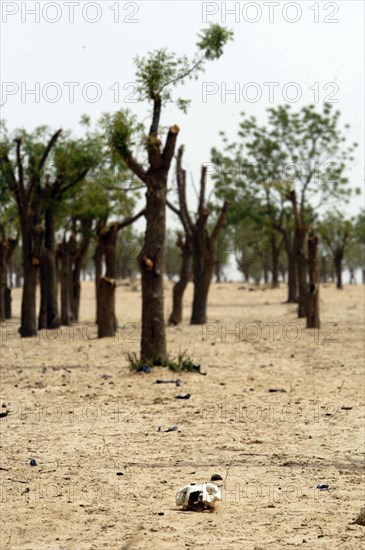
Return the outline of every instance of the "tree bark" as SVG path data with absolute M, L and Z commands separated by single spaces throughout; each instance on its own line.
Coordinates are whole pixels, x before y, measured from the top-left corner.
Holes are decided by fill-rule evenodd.
M 297 303 L 298 300 L 297 295 L 297 280 L 296 259 L 296 255 L 294 250 L 287 251 L 288 263 L 288 294 L 287 303 Z
M 319 305 L 319 277 L 318 254 L 318 237 L 311 231 L 308 237 L 308 260 L 309 282 L 309 286 L 307 292 L 307 302 L 306 306 L 307 328 L 320 328 Z
M 270 260 L 269 255 L 267 250 L 265 249 L 262 256 L 262 261 L 263 273 L 264 283 L 266 286 L 269 282 L 269 272 Z
M 81 293 L 81 273 L 84 260 L 87 253 L 91 238 L 91 222 L 88 220 L 81 220 L 81 241 L 78 247 L 75 239 L 75 248 L 73 256 L 72 277 L 71 307 L 72 317 L 74 322 L 78 322 L 79 316 Z
M 11 319 L 11 281 L 8 283 L 9 268 L 12 256 L 17 246 L 18 240 L 17 238 L 13 239 L 6 239 L 4 227 L 1 224 L 0 228 L 2 236 L 2 240 L 0 242 L 0 320 Z
M 41 258 L 40 273 L 41 302 L 39 316 L 39 329 L 53 329 L 60 327 L 60 321 L 58 308 L 57 283 L 57 275 L 55 249 L 54 212 L 48 207 L 45 212 L 45 240 Z
M 5 293 L 7 286 L 6 267 L 6 263 L 7 241 L 2 241 L 0 244 L 0 321 L 4 321 L 6 317 L 5 316 Z
M 116 278 L 116 255 L 117 227 L 115 223 L 110 226 L 102 229 L 99 234 L 98 245 L 101 256 L 105 258 L 106 269 L 105 274 L 98 279 L 98 287 L 97 298 L 98 302 L 97 309 L 97 315 L 98 337 L 111 337 L 115 335 L 117 327 L 117 322 L 115 314 L 115 300 Z
M 225 219 L 228 206 L 227 200 L 222 207 L 217 221 L 210 235 L 207 229 L 207 223 L 210 212 L 207 207 L 205 200 L 207 171 L 207 167 L 203 164 L 201 173 L 199 202 L 196 223 L 192 224 L 190 219 L 190 228 L 193 262 L 193 268 L 194 288 L 193 303 L 191 319 L 191 325 L 207 323 L 207 304 L 208 294 L 211 282 L 216 251 L 216 241 Z
M 124 160 L 130 169 L 147 186 L 146 199 L 146 228 L 143 246 L 138 258 L 142 283 L 142 312 L 141 361 L 158 362 L 163 362 L 167 359 L 165 330 L 163 282 L 165 247 L 167 179 L 172 159 L 174 155 L 179 128 L 175 124 L 169 128 L 163 149 L 158 136 L 159 123 L 161 110 L 161 97 L 157 94 L 153 94 L 153 118 L 147 142 L 147 148 L 149 167 L 147 171 L 136 161 L 128 149 L 123 155 Z
M 8 239 L 8 245 L 6 253 L 6 263 L 5 270 L 6 268 L 7 287 L 5 290 L 5 319 L 11 319 L 12 315 L 12 298 L 11 294 L 12 284 L 12 258 L 18 244 L 18 237 L 14 238 Z M 8 282 L 8 276 L 11 279 Z
M 60 266 L 60 276 L 61 298 L 61 324 L 65 326 L 70 326 L 73 320 L 72 316 L 71 303 L 72 283 L 71 270 L 71 241 L 66 241 L 65 238 L 58 248 L 58 255 Z
M 101 307 L 99 296 L 99 281 L 102 275 L 102 256 L 101 247 L 99 243 L 97 243 L 94 254 L 93 258 L 94 262 L 95 274 L 95 288 L 96 310 L 96 323 L 100 315 L 99 311 L 99 307 Z
M 296 256 L 296 267 L 298 291 L 298 317 L 301 318 L 306 317 L 306 305 L 307 283 L 307 260 L 305 252 L 305 248 L 307 229 L 302 220 L 303 213 L 301 209 L 298 208 L 297 199 L 295 190 L 292 190 L 289 195 L 292 206 L 295 227 L 294 234 L 294 244 Z
M 199 324 L 203 324 L 207 322 L 207 299 L 213 272 L 214 254 L 214 250 L 211 245 L 205 226 L 198 226 L 193 238 L 192 244 L 193 252 L 193 266 L 194 288 L 193 302 L 191 320 L 191 325 Z
M 137 214 L 119 223 L 114 223 L 110 225 L 99 228 L 97 237 L 98 239 L 96 250 L 96 259 L 98 263 L 96 270 L 97 280 L 96 279 L 97 289 L 97 314 L 98 338 L 115 336 L 117 329 L 117 321 L 115 313 L 115 297 L 117 266 L 117 239 L 119 230 L 131 224 L 144 214 L 146 210 L 142 210 Z M 105 274 L 101 277 L 102 261 L 104 257 L 106 267 Z
M 297 264 L 298 292 L 298 317 L 301 318 L 306 317 L 306 305 L 307 283 L 307 260 L 305 252 L 306 232 L 306 228 L 301 224 L 296 230 L 295 240 L 296 244 Z
M 336 278 L 336 288 L 341 290 L 343 289 L 342 276 L 342 271 L 343 251 L 341 250 L 336 250 L 334 255 L 334 259 Z
M 146 192 L 146 229 L 144 243 L 138 259 L 141 272 L 142 290 L 142 324 L 141 361 L 163 362 L 166 358 L 166 346 L 164 312 L 163 272 L 165 249 L 166 209 L 167 172 L 163 171 L 151 174 L 153 183 Z
M 175 284 L 173 290 L 173 308 L 168 322 L 173 325 L 177 325 L 182 322 L 183 302 L 183 296 L 189 281 L 190 275 L 190 269 L 192 250 L 190 241 L 185 236 L 185 240 L 181 235 L 178 236 L 177 245 L 181 248 L 182 256 L 182 263 L 178 281 Z
M 21 308 L 21 320 L 20 333 L 22 337 L 31 337 L 37 335 L 36 306 L 36 290 L 38 278 L 39 267 L 41 263 L 41 251 L 42 247 L 44 230 L 42 224 L 35 224 L 33 231 L 27 224 L 22 228 L 23 238 L 23 275 L 24 279 Z
M 271 285 L 273 289 L 275 288 L 279 288 L 279 264 L 280 246 L 277 245 L 276 237 L 274 233 L 271 238 L 271 255 L 272 277 L 272 281 Z

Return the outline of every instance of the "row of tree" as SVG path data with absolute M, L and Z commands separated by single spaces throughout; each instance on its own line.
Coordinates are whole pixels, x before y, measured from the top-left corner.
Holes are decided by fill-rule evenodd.
M 41 127 L 30 133 L 20 129 L 11 135 L 3 125 L 0 149 L 1 183 L 0 318 L 9 316 L 10 301 L 7 276 L 20 234 L 23 284 L 20 333 L 24 337 L 34 336 L 38 329 L 56 327 L 78 321 L 82 270 L 92 249 L 96 290 L 96 316 L 99 337 L 114 335 L 118 324 L 115 315 L 115 291 L 118 272 L 133 273 L 130 261 L 137 247 L 142 290 L 142 323 L 141 360 L 162 361 L 167 357 L 165 330 L 163 281 L 165 272 L 178 276 L 173 293 L 173 310 L 168 321 L 173 324 L 181 323 L 184 291 L 189 280 L 195 282 L 191 324 L 206 323 L 209 286 L 214 272 L 218 279 L 233 249 L 238 266 L 246 278 L 268 281 L 270 271 L 273 288 L 278 287 L 280 272 L 287 272 L 289 302 L 298 302 L 298 316 L 307 318 L 307 327 L 320 326 L 318 292 L 320 273 L 325 280 L 327 262 L 318 262 L 324 257 L 323 248 L 318 252 L 318 235 L 332 252 L 337 275 L 337 287 L 342 288 L 342 263 L 346 250 L 352 250 L 354 270 L 363 251 L 362 236 L 364 213 L 356 220 L 348 220 L 331 209 L 331 201 L 347 201 L 352 194 L 346 175 L 355 145 L 345 148 L 345 134 L 339 127 L 339 113 L 326 104 L 319 113 L 311 105 L 296 112 L 287 107 L 269 108 L 267 124 L 261 127 L 254 118 L 243 114 L 236 142 L 230 143 L 223 133 L 223 147 L 212 149 L 212 163 L 202 165 L 196 209 L 189 208 L 183 146 L 177 147 L 179 127 L 173 124 L 166 131 L 161 124 L 161 109 L 171 101 L 174 88 L 189 78 L 196 78 L 208 60 L 217 60 L 233 33 L 218 25 L 212 25 L 199 34 L 196 58 L 180 57 L 163 49 L 154 51 L 136 61 L 136 78 L 141 99 L 152 104 L 151 122 L 147 131 L 130 111 L 122 110 L 112 115 L 104 115 L 93 131 L 87 116 L 82 119 L 84 136 L 76 139 L 69 133 Z M 179 259 L 169 236 L 166 249 L 166 208 L 173 212 L 179 225 L 176 241 Z M 143 238 L 137 237 L 130 225 L 142 216 L 147 224 Z M 145 190 L 145 205 L 136 212 L 141 189 Z M 40 283 L 40 306 L 37 320 L 36 290 L 38 279 Z M 169 191 L 168 184 L 175 158 L 175 183 Z M 177 98 L 176 105 L 185 112 L 189 102 Z M 214 201 L 207 199 L 207 187 L 214 185 Z

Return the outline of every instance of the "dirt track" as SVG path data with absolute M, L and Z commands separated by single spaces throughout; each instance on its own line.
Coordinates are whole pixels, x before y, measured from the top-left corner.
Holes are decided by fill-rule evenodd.
M 85 283 L 82 292 L 82 326 L 22 342 L 17 334 L 2 334 L 1 403 L 8 403 L 9 416 L 0 419 L 2 496 L 1 549 L 175 549 L 185 548 L 236 549 L 293 548 L 360 549 L 364 543 L 364 527 L 350 524 L 364 504 L 363 454 L 364 448 L 364 377 L 362 309 L 363 286 L 348 286 L 341 292 L 330 286 L 321 289 L 322 329 L 318 332 L 304 329 L 304 322 L 296 319 L 295 306 L 284 303 L 286 290 L 241 290 L 239 284 L 212 284 L 208 327 L 189 327 L 187 307 L 183 326 L 167 328 L 169 349 L 173 355 L 186 349 L 207 373 L 206 377 L 186 372 L 178 375 L 158 367 L 152 374 L 130 374 L 123 353 L 138 349 L 141 294 L 124 285 L 117 288 L 117 312 L 120 325 L 131 323 L 119 331 L 117 339 L 89 340 L 95 336 L 93 284 Z M 214 514 L 182 513 L 175 506 L 175 490 L 191 481 L 207 481 L 214 472 L 223 476 L 223 500 Z M 172 379 L 179 376 L 182 386 L 155 383 L 157 378 Z M 20 293 L 14 290 L 14 312 L 18 314 Z M 176 424 L 178 430 L 170 433 L 156 432 Z M 170 310 L 170 288 L 167 284 L 166 313 Z M 6 330 L 14 331 L 19 320 L 16 316 Z M 174 399 L 179 394 L 192 393 L 190 400 Z M 329 484 L 329 490 L 316 490 L 317 483 Z M 189 287 L 185 302 L 189 305 L 192 291 Z M 37 466 L 29 466 L 30 458 L 37 460 Z M 235 328 L 237 334 L 224 332 Z M 280 388 L 286 392 L 268 392 Z

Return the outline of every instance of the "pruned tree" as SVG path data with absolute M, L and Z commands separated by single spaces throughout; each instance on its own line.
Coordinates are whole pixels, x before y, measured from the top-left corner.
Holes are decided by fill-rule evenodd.
M 213 273 L 214 262 L 216 254 L 216 241 L 224 223 L 228 207 L 228 201 L 225 201 L 219 212 L 217 219 L 210 231 L 208 227 L 208 221 L 213 209 L 212 205 L 207 203 L 206 198 L 207 170 L 207 166 L 203 164 L 201 169 L 200 186 L 197 211 L 195 215 L 195 219 L 190 215 L 186 198 L 186 173 L 182 166 L 183 147 L 180 146 L 177 157 L 177 175 L 179 202 L 180 208 L 175 212 L 179 215 L 185 231 L 185 240 L 189 242 L 192 253 L 193 265 L 193 274 L 194 288 L 191 324 L 202 324 L 206 323 L 207 317 L 207 303 L 208 295 Z
M 18 226 L 16 216 L 16 205 L 12 195 L 9 190 L 6 180 L 3 173 L 1 173 L 0 184 L 1 201 L 0 206 L 0 321 L 11 318 L 11 281 L 10 267 L 13 256 L 18 244 Z
M 310 228 L 307 240 L 308 252 L 308 265 L 309 279 L 306 297 L 306 302 L 305 306 L 307 323 L 306 324 L 307 328 L 320 328 L 319 303 L 319 273 L 318 250 L 318 238 L 314 231 Z
M 187 78 L 195 77 L 204 69 L 205 61 L 218 59 L 222 55 L 224 46 L 233 34 L 218 25 L 212 25 L 200 34 L 197 45 L 199 54 L 191 62 L 186 56 L 180 57 L 163 49 L 157 50 L 144 57 L 136 59 L 137 71 L 136 77 L 141 99 L 152 102 L 152 112 L 150 128 L 144 140 L 144 148 L 147 162 L 138 161 L 133 152 L 135 134 L 142 129 L 128 111 L 120 111 L 113 116 L 109 128 L 109 137 L 112 148 L 146 187 L 146 229 L 144 242 L 139 258 L 142 282 L 142 319 L 141 360 L 155 361 L 165 359 L 167 355 L 166 348 L 163 289 L 163 276 L 165 241 L 166 207 L 166 199 L 168 175 L 175 150 L 179 127 L 175 124 L 169 127 L 165 139 L 162 138 L 160 123 L 162 109 L 172 98 L 172 91 L 175 86 L 183 82 Z M 177 105 L 185 111 L 189 102 L 185 100 L 177 99 Z
M 321 205 L 340 200 L 346 201 L 353 191 L 348 185 L 348 180 L 345 176 L 345 171 L 352 160 L 352 153 L 357 144 L 346 147 L 344 134 L 339 127 L 340 111 L 334 111 L 332 105 L 324 104 L 322 111 L 318 112 L 313 105 L 304 107 L 298 112 L 293 112 L 290 106 L 284 106 L 268 109 L 268 121 L 266 126 L 259 126 L 255 118 L 243 116 L 240 126 L 238 142 L 232 144 L 224 137 L 225 148 L 223 153 L 215 149 L 211 152 L 213 161 L 225 167 L 225 172 L 219 171 L 216 177 L 221 180 L 221 188 L 236 192 L 243 189 L 247 193 L 257 197 L 258 201 L 265 199 L 268 214 L 272 229 L 282 232 L 288 256 L 289 273 L 296 272 L 298 299 L 298 317 L 305 317 L 305 305 L 307 290 L 307 260 L 305 252 L 308 229 L 314 221 L 314 213 Z M 291 207 L 294 236 L 289 241 L 289 235 L 283 221 L 288 221 L 286 215 L 288 203 Z M 294 296 L 290 295 L 288 301 L 293 301 Z
M 354 234 L 355 227 L 355 223 L 353 219 L 346 219 L 344 215 L 337 210 L 328 212 L 322 220 L 319 227 L 319 233 L 331 252 L 331 260 L 334 264 L 336 277 L 336 289 L 343 289 L 342 275 L 343 273 L 343 262 L 347 248 Z
M 56 328 L 60 322 L 58 313 L 55 256 L 55 209 L 66 192 L 85 178 L 88 171 L 95 162 L 95 151 L 90 146 L 90 142 L 74 141 L 66 133 L 62 139 L 60 130 L 52 134 L 47 127 L 39 127 L 32 134 L 22 130 L 17 131 L 15 140 L 8 138 L 2 143 L 0 160 L 4 177 L 8 187 L 16 201 L 22 236 L 22 255 L 24 283 L 22 298 L 20 334 L 24 337 L 34 336 L 37 332 L 36 311 L 36 289 L 39 272 L 41 265 L 41 308 L 39 320 L 39 328 Z
M 100 275 L 97 280 L 98 289 L 97 290 L 97 317 L 96 321 L 98 328 L 98 338 L 111 337 L 116 334 L 117 326 L 117 322 L 115 312 L 115 297 L 117 266 L 117 246 L 116 248 L 118 232 L 124 228 L 132 224 L 146 214 L 144 209 L 138 213 L 120 222 L 115 222 L 101 228 L 98 232 L 97 239 L 98 237 L 97 247 L 100 261 L 105 261 L 105 273 Z

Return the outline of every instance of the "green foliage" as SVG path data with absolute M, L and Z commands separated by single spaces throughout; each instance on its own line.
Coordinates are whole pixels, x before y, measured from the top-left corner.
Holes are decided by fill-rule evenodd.
M 204 51 L 205 58 L 209 60 L 214 60 L 219 59 L 223 53 L 223 48 L 229 41 L 233 39 L 233 32 L 217 24 L 211 24 L 208 28 L 203 30 L 199 35 L 199 40 L 197 44 L 199 49 Z
M 346 147 L 344 134 L 339 126 L 340 113 L 329 104 L 325 104 L 321 112 L 317 112 L 312 104 L 295 113 L 290 106 L 281 106 L 268 109 L 268 118 L 266 126 L 260 126 L 254 117 L 242 114 L 237 141 L 230 143 L 223 132 L 223 149 L 212 149 L 212 160 L 216 167 L 215 181 L 218 194 L 232 200 L 232 207 L 229 214 L 231 222 L 248 212 L 258 214 L 266 225 L 271 225 L 272 230 L 279 227 L 287 226 L 290 220 L 288 216 L 289 192 L 295 188 L 302 218 L 307 224 L 314 223 L 314 212 L 319 205 L 332 201 L 347 200 L 353 191 L 348 185 L 348 180 L 345 174 L 353 159 L 352 154 L 357 144 Z
M 112 115 L 104 115 L 100 122 L 101 126 L 104 130 L 108 145 L 112 154 L 114 153 L 113 158 L 114 163 L 116 163 L 131 151 L 136 144 L 136 136 L 143 130 L 143 126 L 137 122 L 136 116 L 132 114 L 129 110 L 121 110 Z
M 233 32 L 216 24 L 212 24 L 198 35 L 199 39 L 197 43 L 198 52 L 191 61 L 186 55 L 180 56 L 173 52 L 170 52 L 163 48 L 150 52 L 144 57 L 136 57 L 135 61 L 137 69 L 136 78 L 138 92 L 141 100 L 149 100 L 154 99 L 159 96 L 163 104 L 172 100 L 172 89 L 179 84 L 183 83 L 186 78 L 197 78 L 198 74 L 204 70 L 206 60 L 217 60 L 223 53 L 223 48 L 233 37 Z M 176 102 L 178 108 L 186 112 L 189 104 L 189 100 L 179 99 Z

